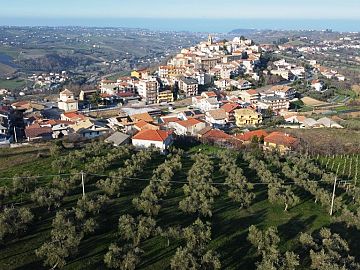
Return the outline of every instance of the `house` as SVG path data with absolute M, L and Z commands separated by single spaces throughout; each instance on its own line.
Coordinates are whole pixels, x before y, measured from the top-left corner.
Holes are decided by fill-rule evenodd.
M 259 113 L 253 110 L 249 109 L 239 109 L 235 110 L 235 122 L 238 127 L 248 126 L 252 126 L 260 124 L 262 121 L 262 115 Z
M 290 103 L 288 99 L 275 95 L 271 96 L 269 96 L 271 95 L 262 97 L 260 101 L 258 101 L 257 106 L 257 107 L 262 110 L 266 110 L 270 109 L 273 111 L 278 112 L 282 112 L 287 111 L 290 105 Z
M 204 132 L 201 132 L 200 140 L 204 143 L 214 143 L 224 145 L 229 145 L 233 148 L 237 148 L 241 147 L 242 144 L 243 143 L 232 136 L 220 130 L 216 129 L 211 129 L 209 130 L 204 130 Z
M 315 89 L 315 91 L 322 91 L 325 85 L 323 81 L 317 80 L 313 80 L 311 83 L 311 87 Z
M 203 112 L 206 112 L 210 110 L 219 109 L 221 104 L 217 99 L 216 97 L 202 98 L 204 97 L 193 97 L 192 100 L 193 107 L 197 108 Z
M 50 127 L 42 127 L 38 124 L 32 124 L 34 125 L 27 126 L 25 129 L 25 137 L 26 137 L 28 141 L 44 140 L 48 140 L 52 139 L 52 128 Z
M 82 114 L 81 114 L 77 112 L 66 112 L 62 114 L 61 115 L 61 120 L 66 121 L 70 121 L 75 123 L 79 122 L 84 121 L 88 118 Z
M 138 84 L 138 92 L 141 97 L 147 102 L 145 103 L 152 104 L 157 103 L 158 99 L 159 92 L 160 86 L 156 78 L 152 77 L 150 77 L 145 80 L 141 80 Z
M 259 142 L 269 135 L 266 131 L 262 130 L 255 130 L 253 131 L 246 132 L 242 134 L 236 135 L 236 138 L 244 142 L 250 142 L 254 140 L 255 137 Z
M 130 116 L 131 120 L 134 122 L 136 122 L 142 120 L 149 123 L 153 122 L 154 120 L 149 113 L 145 112 L 145 113 L 134 114 Z
M 75 98 L 73 93 L 67 89 L 63 90 L 65 91 L 60 92 L 58 103 L 58 108 L 66 112 L 77 111 L 78 109 L 78 102 Z
M 272 133 L 265 137 L 264 140 L 264 149 L 267 150 L 276 150 L 283 154 L 292 150 L 296 147 L 298 143 L 298 139 L 295 138 L 286 133 L 278 132 L 272 132 Z
M 181 120 L 187 120 L 191 118 L 198 118 L 196 119 L 204 118 L 205 115 L 199 110 L 197 109 L 193 110 L 188 110 L 178 113 L 177 118 Z
M 52 130 L 52 137 L 55 139 L 60 139 L 64 137 L 69 135 L 69 124 L 59 123 L 51 126 Z
M 160 127 L 154 124 L 150 123 L 147 122 L 143 120 L 141 120 L 137 121 L 134 125 L 134 128 L 139 131 L 142 130 L 150 129 L 152 130 L 156 130 L 160 129 Z
M 158 93 L 157 102 L 158 103 L 169 103 L 174 102 L 174 96 L 172 91 L 170 90 L 164 90 L 166 91 L 162 91 Z
M 142 69 L 138 70 L 133 70 L 131 73 L 131 77 L 134 77 L 138 79 L 147 79 L 149 75 L 149 71 L 146 69 Z
M 243 79 L 240 79 L 236 82 L 238 82 L 238 89 L 243 90 L 251 89 L 253 85 L 248 81 Z
M 168 126 L 170 127 L 168 128 L 173 128 L 176 135 L 184 136 L 185 135 L 193 135 L 191 136 L 197 135 L 199 131 L 200 131 L 206 127 L 206 123 L 194 118 L 191 118 L 191 119 L 173 122 L 170 122 Z
M 198 94 L 198 85 L 199 85 L 197 80 L 193 78 L 189 77 L 181 77 L 178 83 L 179 89 L 182 93 L 184 93 L 186 97 L 195 96 Z
M 295 96 L 297 92 L 296 92 L 295 88 L 289 87 L 291 86 L 283 85 L 276 85 L 270 88 L 270 92 L 271 92 L 276 95 L 282 97 L 280 98 L 285 98 L 289 100 L 291 100 L 296 97 Z
M 255 90 L 253 89 L 249 89 L 251 90 L 244 91 L 239 94 L 240 98 L 245 102 L 252 104 L 256 104 L 258 101 L 260 97 L 259 93 Z
M 207 92 L 202 92 L 201 95 L 201 97 L 206 98 L 217 98 L 217 94 L 215 92 L 211 91 L 205 91 Z
M 173 138 L 171 132 L 160 130 L 143 130 L 133 136 L 132 141 L 132 143 L 135 147 L 140 148 L 144 148 L 155 147 L 163 151 L 167 150 L 172 144 L 173 142 Z
M 115 146 L 119 146 L 127 144 L 131 143 L 130 142 L 130 136 L 124 133 L 120 132 L 115 132 L 107 138 L 105 140 L 106 143 L 109 143 Z
M 285 116 L 284 119 L 287 123 L 298 123 L 302 124 L 305 120 L 306 118 L 305 116 L 297 115 L 287 115 L 289 116 Z
M 226 103 L 220 108 L 222 109 L 226 112 L 227 118 L 229 123 L 235 123 L 235 110 L 240 109 L 241 107 L 239 104 L 235 103 Z
M 212 127 L 217 128 L 223 128 L 227 125 L 228 121 L 228 119 L 226 111 L 223 109 L 218 109 L 216 110 L 211 110 L 206 112 L 205 116 L 205 120 L 209 123 L 210 123 Z
M 91 139 L 99 137 L 105 135 L 109 132 L 109 128 L 96 124 L 93 123 L 90 127 L 78 129 L 76 133 L 80 135 L 82 137 L 87 139 Z

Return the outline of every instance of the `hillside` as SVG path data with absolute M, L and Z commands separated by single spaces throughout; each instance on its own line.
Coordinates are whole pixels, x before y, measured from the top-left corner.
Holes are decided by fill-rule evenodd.
M 360 232 L 353 227 L 348 230 L 344 224 L 329 216 L 330 202 L 327 198 L 331 195 L 333 183 L 330 167 L 326 169 L 323 161 L 294 157 L 280 158 L 272 154 L 263 155 L 258 150 L 247 153 L 227 152 L 212 146 L 200 145 L 185 152 L 177 151 L 166 157 L 155 152 L 139 151 L 125 147 L 113 149 L 99 143 L 95 143 L 78 150 L 65 149 L 48 145 L 37 148 L 5 150 L 0 153 L 0 167 L 2 194 L 6 185 L 10 194 L 2 197 L 2 207 L 28 208 L 33 216 L 16 234 L 2 231 L 3 243 L 0 259 L 0 269 L 47 269 L 56 264 L 64 269 L 104 269 L 122 260 L 122 254 L 126 253 L 138 269 L 169 269 L 170 263 L 175 264 L 177 259 L 181 259 L 185 268 L 172 269 L 188 269 L 178 248 L 187 246 L 187 251 L 199 264 L 201 255 L 211 249 L 213 268 L 220 262 L 222 269 L 255 269 L 255 264 L 266 259 L 259 256 L 248 235 L 251 224 L 262 230 L 274 226 L 281 241 L 273 244 L 279 257 L 286 251 L 295 251 L 302 263 L 294 269 L 309 269 L 311 262 L 309 251 L 299 243 L 300 232 L 317 233 L 320 228 L 325 226 L 337 233 L 349 243 L 350 253 L 358 261 L 360 256 L 359 247 Z M 47 268 L 42 266 L 48 254 L 54 254 L 56 245 L 44 246 L 57 233 L 65 233 L 64 240 L 70 241 L 71 230 L 79 242 L 72 242 L 70 256 L 47 257 Z M 342 185 L 337 190 L 334 210 L 336 216 L 347 222 L 341 207 L 347 205 L 351 210 L 359 203 L 346 200 L 350 195 Z M 189 249 L 191 243 L 186 235 L 194 229 L 202 230 L 207 227 L 209 235 L 201 241 L 197 251 Z M 86 199 L 82 201 L 81 170 L 84 170 Z M 196 192 L 203 192 L 204 188 L 208 190 L 205 197 L 197 197 Z M 353 180 L 353 174 L 349 178 L 342 176 L 342 180 Z M 43 192 L 53 192 L 50 198 Z M 86 202 L 93 206 L 88 209 Z M 181 229 L 187 232 L 182 236 Z

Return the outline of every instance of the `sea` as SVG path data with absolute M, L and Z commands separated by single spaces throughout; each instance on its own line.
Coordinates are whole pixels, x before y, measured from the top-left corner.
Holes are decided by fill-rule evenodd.
M 227 33 L 235 29 L 257 29 L 262 30 L 266 29 L 277 30 L 331 30 L 339 32 L 360 32 L 360 19 L 241 19 L 184 19 L 128 18 L 66 18 L 0 18 L 0 25 L 5 26 L 75 26 L 98 27 L 117 27 L 140 28 L 163 31 L 179 31 L 200 32 Z

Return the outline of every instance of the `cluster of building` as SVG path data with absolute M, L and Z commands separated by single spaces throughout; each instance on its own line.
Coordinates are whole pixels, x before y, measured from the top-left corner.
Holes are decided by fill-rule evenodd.
M 50 87 L 53 85 L 61 84 L 66 82 L 69 78 L 67 71 L 63 71 L 58 73 L 54 72 L 38 74 L 34 74 L 28 77 L 28 80 L 34 82 L 34 86 L 37 87 Z
M 173 102 L 175 98 L 185 98 L 195 96 L 199 94 L 199 89 L 203 86 L 214 84 L 218 89 L 223 90 L 235 89 L 242 90 L 250 89 L 252 85 L 249 81 L 239 78 L 240 75 L 247 75 L 258 81 L 259 75 L 253 70 L 260 61 L 261 53 L 261 48 L 248 39 L 235 38 L 231 41 L 214 42 L 213 37 L 209 35 L 208 41 L 186 49 L 182 49 L 181 52 L 169 60 L 166 65 L 159 66 L 157 72 L 151 73 L 148 69 L 134 70 L 129 77 L 120 77 L 116 81 L 108 80 L 102 80 L 100 85 L 101 95 L 105 98 L 111 99 L 128 94 L 138 95 L 146 104 L 167 103 Z
M 260 125 L 263 116 L 251 107 L 245 108 L 239 103 L 219 98 L 215 92 L 204 92 L 198 97 L 194 97 L 194 103 L 199 101 L 198 106 L 192 106 L 188 109 L 185 108 L 166 115 L 159 107 L 144 106 L 140 107 L 126 106 L 114 110 L 111 116 L 99 115 L 95 116 L 90 113 L 85 113 L 78 110 L 79 101 L 71 91 L 65 89 L 59 94 L 58 108 L 48 107 L 44 104 L 28 101 L 13 102 L 10 106 L 0 106 L 0 144 L 25 141 L 33 142 L 65 138 L 76 141 L 87 140 L 105 136 L 107 142 L 118 145 L 130 143 L 139 148 L 156 147 L 163 151 L 167 149 L 177 140 L 197 140 L 208 143 L 213 143 L 235 147 L 241 147 L 254 139 L 246 132 L 241 134 L 231 135 L 225 132 L 227 128 L 237 126 L 242 128 Z M 264 147 L 272 147 L 267 144 L 269 133 L 262 137 L 259 135 L 258 141 L 264 142 Z M 287 145 L 286 149 L 290 149 L 294 145 Z M 289 137 L 283 134 L 278 136 Z M 58 113 L 57 117 L 54 112 Z
M 305 68 L 301 66 L 294 64 L 289 63 L 284 59 L 280 59 L 282 60 L 275 61 L 273 64 L 275 68 L 270 70 L 271 75 L 277 75 L 281 77 L 286 80 L 304 79 L 305 75 Z

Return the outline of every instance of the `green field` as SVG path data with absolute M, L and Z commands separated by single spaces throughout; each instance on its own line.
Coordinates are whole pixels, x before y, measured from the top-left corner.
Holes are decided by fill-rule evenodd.
M 360 257 L 359 244 L 360 234 L 357 230 L 350 236 L 343 225 L 332 220 L 328 214 L 328 210 L 319 204 L 315 204 L 312 195 L 293 185 L 292 190 L 301 200 L 287 212 L 283 211 L 283 205 L 270 204 L 267 198 L 267 185 L 255 184 L 254 192 L 257 196 L 249 208 L 240 210 L 237 204 L 228 198 L 226 187 L 219 185 L 220 195 L 216 197 L 213 207 L 213 215 L 203 219 L 210 221 L 212 225 L 212 241 L 207 248 L 215 250 L 220 255 L 221 269 L 255 269 L 255 263 L 259 258 L 255 255 L 255 250 L 247 240 L 248 229 L 252 224 L 260 228 L 277 227 L 281 241 L 280 250 L 295 250 L 299 248 L 298 244 L 299 232 L 312 232 L 328 225 L 349 242 L 352 254 Z M 81 241 L 78 252 L 67 259 L 67 263 L 64 269 L 107 269 L 104 263 L 104 256 L 110 244 L 118 238 L 117 226 L 119 217 L 125 214 L 130 214 L 134 216 L 141 214 L 133 206 L 132 199 L 138 196 L 148 183 L 139 179 L 150 179 L 155 169 L 164 162 L 166 156 L 156 154 L 151 160 L 143 165 L 141 170 L 121 193 L 120 197 L 112 197 L 107 207 L 100 212 L 101 219 L 95 232 L 85 236 Z M 49 238 L 55 211 L 47 211 L 45 207 L 40 207 L 29 200 L 29 195 L 25 194 L 20 202 L 18 196 L 14 196 L 8 203 L 19 203 L 15 206 L 25 206 L 30 207 L 35 217 L 27 232 L 16 237 L 10 237 L 2 244 L 0 256 L 0 269 L 50 269 L 42 266 L 42 261 L 33 253 Z M 171 179 L 182 183 L 173 183 L 168 196 L 162 201 L 162 205 L 159 215 L 155 217 L 158 226 L 164 228 L 175 225 L 187 226 L 193 222 L 198 216 L 184 213 L 178 208 L 180 200 L 184 197 L 182 182 L 186 182 L 189 170 L 194 162 L 188 155 L 199 152 L 210 154 L 214 164 L 213 182 L 223 183 L 226 177 L 219 169 L 219 159 L 215 155 L 223 150 L 213 146 L 199 145 L 195 147 L 188 147 L 187 151 L 181 160 L 182 170 Z M 46 186 L 58 171 L 51 166 L 54 159 L 49 153 L 49 146 L 0 150 L 0 186 L 10 186 L 14 175 L 27 171 L 40 176 L 37 186 Z M 183 241 L 172 241 L 168 247 L 163 237 L 155 235 L 141 242 L 141 247 L 144 251 L 137 269 L 169 269 L 170 261 L 179 246 L 183 245 Z M 252 183 L 259 183 L 260 179 L 256 172 L 249 168 L 249 164 L 239 155 L 237 165 L 243 169 L 245 177 Z M 77 200 L 81 197 L 81 188 L 78 186 L 65 197 L 60 209 L 69 209 L 76 205 Z M 85 187 L 88 195 L 101 193 L 95 185 L 96 181 L 105 177 L 87 175 Z M 117 159 L 103 174 L 108 175 L 124 165 L 126 159 Z M 286 179 L 274 165 L 268 164 L 271 171 L 275 173 L 279 172 L 279 177 Z M 75 150 L 62 150 L 60 157 L 64 158 Z M 85 168 L 83 163 L 79 162 L 74 165 L 78 171 Z M 95 154 L 88 159 L 96 156 L 104 158 L 104 153 Z M 306 265 L 302 265 L 297 269 L 308 269 Z M 65 166 L 62 173 L 70 173 Z M 324 158 L 319 158 L 319 163 L 324 164 Z M 331 184 L 327 186 L 331 191 Z M 132 156 L 136 153 L 132 150 Z
M 12 80 L 0 79 L 0 88 L 2 88 L 10 90 L 20 90 L 26 86 L 26 81 L 22 79 L 16 79 Z

